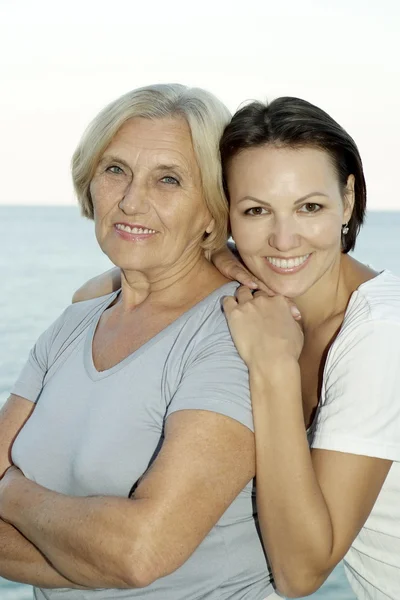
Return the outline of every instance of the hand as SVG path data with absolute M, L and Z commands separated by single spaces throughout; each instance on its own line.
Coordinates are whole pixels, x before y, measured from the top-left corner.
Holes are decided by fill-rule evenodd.
M 238 281 L 242 285 L 254 290 L 258 289 L 263 291 L 269 295 L 273 296 L 276 294 L 266 286 L 262 281 L 258 279 L 249 271 L 231 251 L 228 247 L 224 247 L 224 248 L 213 254 L 211 258 L 212 262 L 220 272 L 222 274 L 229 279 Z
M 293 358 L 297 361 L 302 351 L 304 340 L 303 333 L 292 312 L 295 308 L 292 302 L 281 296 L 269 297 L 265 292 L 257 291 L 253 295 L 249 289 L 241 286 L 236 293 L 236 297 L 225 297 L 223 304 L 225 313 L 231 334 L 239 353 L 249 368 L 259 365 L 263 368 L 283 359 Z

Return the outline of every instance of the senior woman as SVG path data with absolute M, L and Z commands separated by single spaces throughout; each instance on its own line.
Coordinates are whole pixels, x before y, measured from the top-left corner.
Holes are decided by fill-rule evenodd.
M 262 600 L 273 593 L 253 509 L 254 444 L 247 369 L 234 348 L 221 307 L 221 299 L 236 289 L 206 258 L 226 241 L 227 212 L 222 185 L 217 142 L 230 115 L 222 104 L 207 92 L 178 85 L 161 85 L 135 90 L 112 103 L 93 120 L 73 158 L 73 179 L 84 214 L 94 218 L 98 245 L 122 271 L 121 289 L 105 297 L 72 305 L 39 339 L 0 416 L 0 574 L 6 578 L 35 585 L 35 599 L 75 598 L 173 600 L 219 599 Z

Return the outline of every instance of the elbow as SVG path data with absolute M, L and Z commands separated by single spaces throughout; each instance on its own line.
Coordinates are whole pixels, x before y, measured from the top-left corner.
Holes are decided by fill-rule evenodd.
M 139 539 L 132 548 L 124 553 L 123 566 L 123 578 L 125 583 L 128 588 L 144 588 L 150 585 L 160 578 L 165 576 L 171 573 L 181 565 L 177 564 L 172 565 L 167 556 L 163 556 L 155 550 L 154 546 L 151 542 L 151 537 L 141 543 Z
M 319 589 L 322 584 L 314 585 L 309 582 L 298 582 L 287 582 L 283 585 L 277 584 L 276 588 L 279 593 L 280 594 L 287 598 L 294 598 L 305 597 L 310 595 L 314 593 Z
M 278 587 L 277 586 L 277 591 L 282 595 L 287 598 L 299 598 L 305 597 L 311 595 L 318 590 L 320 586 L 316 587 L 304 586 L 299 586 L 295 585 L 297 586 L 292 586 L 288 587 L 284 590 Z
M 159 578 L 155 566 L 152 562 L 150 557 L 146 551 L 142 548 L 142 552 L 138 552 L 136 548 L 130 548 L 129 550 L 124 552 L 120 565 L 121 571 L 120 575 L 125 587 L 129 589 L 144 588 L 150 585 Z
M 152 584 L 158 577 L 153 573 L 152 569 L 144 568 L 142 564 L 138 564 L 134 565 L 126 565 L 122 578 L 123 582 L 123 587 L 129 589 L 133 589 L 144 588 Z
M 329 573 L 321 574 L 310 573 L 309 571 L 300 573 L 292 571 L 290 575 L 288 573 L 273 575 L 277 590 L 280 594 L 288 598 L 296 598 L 308 596 L 316 592 L 325 581 Z

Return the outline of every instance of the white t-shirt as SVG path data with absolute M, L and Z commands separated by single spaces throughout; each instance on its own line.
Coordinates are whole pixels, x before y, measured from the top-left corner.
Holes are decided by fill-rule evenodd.
M 346 573 L 355 594 L 360 600 L 399 600 L 400 593 L 400 279 L 385 270 L 377 277 L 363 284 L 352 294 L 340 332 L 329 352 L 325 366 L 320 404 L 311 432 L 311 447 L 392 460 L 393 464 L 370 515 L 344 559 Z

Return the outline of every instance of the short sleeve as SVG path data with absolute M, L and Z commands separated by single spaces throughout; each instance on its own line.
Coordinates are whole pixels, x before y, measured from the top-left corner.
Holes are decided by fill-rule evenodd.
M 11 391 L 11 393 L 22 397 L 35 403 L 43 387 L 44 379 L 49 367 L 49 357 L 51 348 L 56 337 L 62 326 L 64 319 L 64 312 L 39 338 L 31 350 L 28 359 Z
M 339 335 L 330 352 L 325 370 L 321 402 L 311 434 L 311 446 L 315 448 L 326 449 L 386 459 L 400 462 L 400 322 L 371 321 L 355 327 L 345 335 Z
M 217 331 L 201 340 L 197 349 L 185 368 L 180 382 L 172 398 L 167 412 L 167 416 L 177 411 L 190 409 L 205 410 L 222 414 L 238 421 L 253 431 L 253 424 L 249 386 L 248 371 L 246 366 L 239 356 L 226 325 L 223 331 Z

